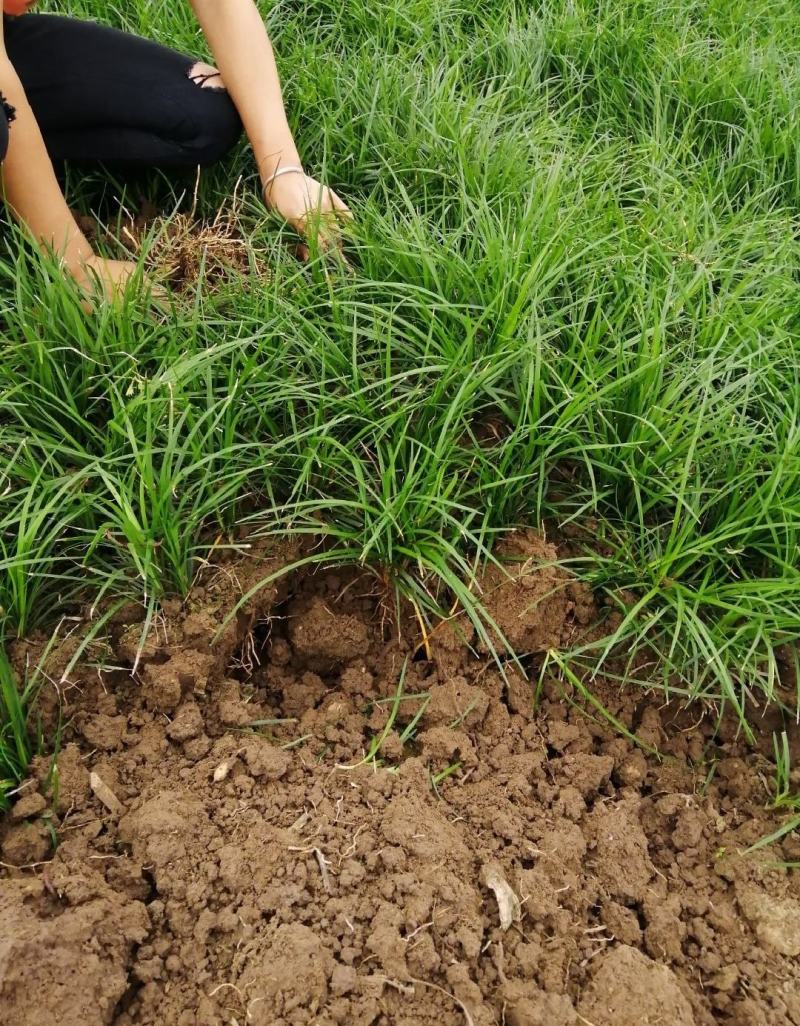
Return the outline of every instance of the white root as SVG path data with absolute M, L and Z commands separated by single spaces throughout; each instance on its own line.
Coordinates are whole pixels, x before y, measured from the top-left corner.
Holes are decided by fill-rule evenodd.
M 411 982 L 423 986 L 436 990 L 452 1000 L 461 1010 L 465 1018 L 466 1026 L 475 1026 L 474 1020 L 467 1006 L 454 994 L 436 984 L 423 980 L 412 977 L 410 977 Z
M 319 866 L 325 891 L 329 894 L 333 893 L 328 868 L 329 863 L 320 849 L 315 847 L 313 851 Z
M 465 1018 L 466 1026 L 475 1026 L 475 1021 L 466 1005 L 455 995 L 437 984 L 413 977 L 409 977 L 410 984 L 431 988 L 442 994 L 454 1002 L 461 1010 Z M 412 996 L 416 993 L 414 986 L 383 976 L 375 976 L 371 979 L 375 979 L 407 996 Z

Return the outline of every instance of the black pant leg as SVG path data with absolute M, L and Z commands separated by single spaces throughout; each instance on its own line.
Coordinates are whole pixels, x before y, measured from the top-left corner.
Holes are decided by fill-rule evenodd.
M 8 151 L 9 141 L 9 127 L 15 117 L 15 113 L 14 109 L 6 100 L 4 96 L 0 92 L 0 164 L 4 160 Z
M 114 163 L 144 167 L 188 168 L 214 163 L 231 148 L 241 133 L 241 122 L 232 100 L 224 89 L 202 88 L 187 77 L 195 59 L 148 40 L 92 22 L 49 15 L 31 14 L 5 22 L 7 55 L 17 71 L 41 129 L 51 158 L 72 161 Z

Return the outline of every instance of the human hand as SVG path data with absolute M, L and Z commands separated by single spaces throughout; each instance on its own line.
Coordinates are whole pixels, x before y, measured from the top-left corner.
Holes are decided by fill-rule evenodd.
M 348 207 L 333 190 L 298 170 L 279 175 L 268 182 L 264 190 L 264 197 L 269 209 L 276 211 L 300 234 L 311 242 L 316 241 L 323 252 L 340 245 L 342 223 L 353 219 Z
M 146 276 L 141 274 L 140 265 L 132 261 L 108 259 L 97 255 L 93 255 L 83 261 L 74 274 L 75 279 L 84 292 L 93 297 L 99 296 L 113 303 L 122 300 L 134 280 L 138 275 L 148 292 L 158 299 L 165 295 L 163 288 L 152 283 Z

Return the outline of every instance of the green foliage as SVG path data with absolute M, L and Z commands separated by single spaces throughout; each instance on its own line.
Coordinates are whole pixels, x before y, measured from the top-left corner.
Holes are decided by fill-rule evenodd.
M 783 731 L 781 735 L 773 734 L 773 743 L 775 767 L 773 808 L 784 815 L 783 821 L 776 830 L 758 840 L 747 849 L 745 853 L 751 853 L 769 847 L 800 828 L 800 795 L 791 777 L 792 770 L 790 745 L 787 733 Z M 797 864 L 779 863 L 787 868 L 797 868 Z
M 597 540 L 572 566 L 622 613 L 611 637 L 579 654 L 583 665 L 598 667 L 613 644 L 660 654 L 656 674 L 671 692 L 729 704 L 742 715 L 748 693 L 772 702 L 778 677 L 775 647 L 800 637 L 800 317 L 798 310 L 800 163 L 800 75 L 795 50 L 800 13 L 790 0 L 549 0 L 532 6 L 519 0 L 284 1 L 263 6 L 279 56 L 292 123 L 310 169 L 328 178 L 358 214 L 349 250 L 355 273 L 321 263 L 298 267 L 284 234 L 258 207 L 253 164 L 245 148 L 200 182 L 200 213 L 213 215 L 243 174 L 244 217 L 254 245 L 271 256 L 272 280 L 236 280 L 158 314 L 133 297 L 120 308 L 87 315 L 58 269 L 8 238 L 0 258 L 0 599 L 8 632 L 26 633 L 84 595 L 159 597 L 186 590 L 210 539 L 243 523 L 253 530 L 323 532 L 347 558 L 387 567 L 424 616 L 453 596 L 480 618 L 469 583 L 497 533 L 519 523 L 593 521 Z M 80 0 L 69 11 L 121 24 L 201 55 L 189 5 L 139 0 L 124 5 Z M 70 202 L 114 218 L 116 182 L 101 174 L 70 174 Z M 190 202 L 194 182 L 166 182 L 154 174 L 148 188 L 166 211 Z
M 12 669 L 1 645 L 0 648 L 0 811 L 6 810 L 10 803 L 10 794 L 23 779 L 33 753 L 33 748 L 27 720 L 28 695 L 19 691 Z

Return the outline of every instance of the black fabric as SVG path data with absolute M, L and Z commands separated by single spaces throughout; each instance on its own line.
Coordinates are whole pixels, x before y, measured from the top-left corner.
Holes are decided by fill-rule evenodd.
M 233 146 L 241 133 L 241 123 L 234 105 L 224 88 L 202 87 L 187 77 L 196 60 L 154 42 L 89 21 L 42 14 L 29 14 L 5 20 L 4 30 L 7 54 L 20 78 L 39 125 L 49 153 L 54 160 L 116 164 L 138 167 L 189 168 L 213 164 Z M 0 160 L 6 153 L 9 119 L 0 116 Z
M 15 120 L 16 114 L 15 108 L 10 104 L 6 100 L 2 93 L 0 93 L 0 160 L 1 162 L 7 152 L 9 141 L 9 126 Z

